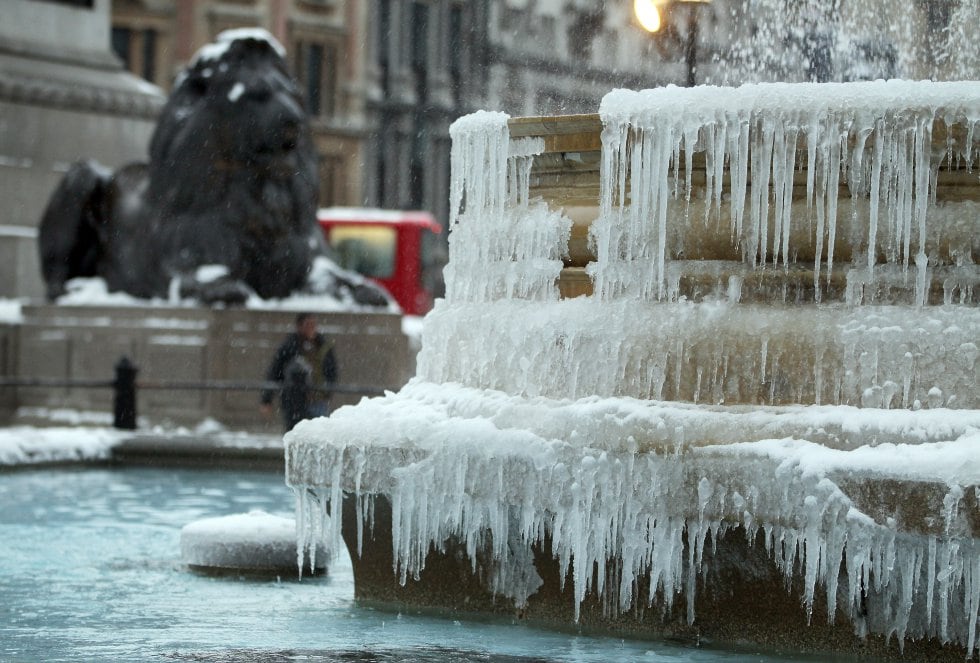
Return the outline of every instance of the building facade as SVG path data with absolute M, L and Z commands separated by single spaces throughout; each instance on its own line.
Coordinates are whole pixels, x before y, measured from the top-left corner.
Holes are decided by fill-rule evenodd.
M 293 71 L 304 91 L 320 158 L 320 204 L 429 210 L 444 224 L 448 218 L 450 124 L 460 116 L 479 109 L 500 110 L 516 115 L 595 112 L 602 96 L 613 87 L 645 87 L 683 80 L 680 63 L 666 58 L 634 21 L 630 1 L 598 3 L 582 0 L 164 0 L 113 0 L 112 47 L 132 72 L 167 90 L 180 67 L 224 29 L 263 26 L 286 46 Z
M 127 72 L 109 50 L 110 0 L 4 0 L 0 14 L 0 209 L 0 298 L 41 298 L 45 294 L 38 261 L 37 228 L 50 195 L 72 163 L 82 158 L 93 159 L 110 168 L 145 158 L 147 145 L 164 98 L 161 91 Z
M 444 223 L 448 217 L 449 166 L 450 145 L 449 126 L 459 116 L 480 108 L 486 83 L 485 63 L 487 58 L 485 27 L 489 0 L 435 0 L 428 2 L 405 0 L 370 0 L 366 58 L 367 83 L 365 101 L 371 133 L 366 146 L 363 198 L 365 205 L 397 209 L 427 209 Z

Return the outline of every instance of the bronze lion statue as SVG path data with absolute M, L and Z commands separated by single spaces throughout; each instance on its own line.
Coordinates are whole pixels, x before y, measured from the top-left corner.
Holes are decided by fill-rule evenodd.
M 52 195 L 39 226 L 41 268 L 49 300 L 64 294 L 67 280 L 78 277 L 102 277 L 109 291 L 122 291 L 141 298 L 172 296 L 175 290 L 206 303 L 241 304 L 252 292 L 265 299 L 286 297 L 297 292 L 325 293 L 362 304 L 388 305 L 391 300 L 383 290 L 326 260 L 326 245 L 316 220 L 317 194 L 317 159 L 299 90 L 286 68 L 282 46 L 261 29 L 223 32 L 215 43 L 204 46 L 178 78 L 159 119 L 149 146 L 149 163 L 129 164 L 112 173 L 91 160 L 74 163 Z

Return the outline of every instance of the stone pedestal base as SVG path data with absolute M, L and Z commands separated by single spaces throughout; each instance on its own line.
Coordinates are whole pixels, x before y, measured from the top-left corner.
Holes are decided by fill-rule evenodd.
M 362 549 L 358 553 L 357 516 L 354 497 L 346 496 L 343 507 L 343 537 L 352 558 L 356 599 L 366 605 L 401 612 L 432 613 L 449 617 L 496 618 L 554 629 L 620 637 L 676 641 L 689 645 L 776 653 L 868 657 L 880 660 L 913 661 L 963 661 L 967 655 L 964 648 L 932 640 L 906 641 L 902 650 L 894 637 L 888 640 L 880 636 L 859 637 L 843 606 L 839 604 L 834 624 L 828 624 L 826 603 L 819 592 L 809 621 L 802 600 L 803 582 L 798 572 L 788 588 L 782 574 L 769 557 L 761 537 L 751 546 L 740 527 L 719 538 L 714 552 L 705 551 L 703 572 L 697 576 L 694 621 L 688 624 L 686 594 L 677 595 L 669 607 L 661 593 L 647 606 L 648 587 L 637 587 L 632 608 L 620 614 L 592 590 L 586 597 L 576 623 L 571 573 L 562 581 L 558 562 L 547 552 L 548 544 L 535 548 L 534 566 L 544 583 L 523 608 L 517 608 L 509 597 L 495 596 L 489 588 L 487 563 L 478 559 L 475 573 L 463 546 L 449 541 L 443 551 L 430 550 L 418 579 L 409 578 L 402 586 L 394 570 L 391 534 L 391 505 L 385 497 L 375 496 L 372 528 L 364 525 Z

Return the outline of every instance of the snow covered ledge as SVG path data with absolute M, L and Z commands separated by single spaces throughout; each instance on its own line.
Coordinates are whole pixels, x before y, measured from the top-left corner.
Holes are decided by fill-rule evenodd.
M 300 496 L 308 519 L 329 512 L 334 542 L 343 534 L 354 562 L 357 597 L 407 607 L 517 614 L 527 619 L 638 634 L 683 636 L 730 643 L 747 640 L 783 647 L 822 650 L 924 654 L 941 641 L 964 653 L 976 650 L 976 625 L 980 600 L 980 462 L 980 412 L 947 410 L 891 411 L 812 406 L 744 410 L 611 398 L 553 401 L 416 381 L 398 393 L 338 410 L 330 419 L 304 422 L 286 437 L 287 477 Z
M 980 579 L 980 413 L 977 409 L 978 269 L 973 263 L 980 187 L 972 173 L 980 156 L 980 85 L 890 82 L 612 93 L 602 102 L 602 133 L 579 143 L 602 148 L 596 180 L 580 190 L 598 190 L 598 215 L 589 230 L 595 258 L 586 268 L 593 295 L 562 300 L 558 289 L 572 225 L 559 200 L 534 200 L 535 155 L 561 151 L 549 135 L 513 137 L 502 113 L 477 113 L 453 123 L 452 225 L 446 296 L 426 318 L 417 377 L 403 391 L 337 410 L 330 418 L 302 423 L 286 437 L 287 482 L 295 488 L 307 546 L 325 526 L 352 552 L 357 598 L 396 607 L 500 614 L 564 628 L 596 629 L 639 637 L 674 636 L 730 644 L 749 642 L 792 651 L 851 653 L 919 661 L 976 658 Z M 705 223 L 696 203 L 736 246 L 738 273 L 696 299 L 680 295 L 674 277 Z M 774 286 L 771 301 L 742 303 L 741 281 L 762 273 L 778 281 L 805 266 L 814 285 L 803 299 Z M 835 270 L 833 245 L 849 243 L 844 300 L 828 285 Z M 946 201 L 948 173 L 968 183 Z M 809 237 L 815 251 L 799 253 L 798 238 Z M 728 270 L 705 258 L 704 274 Z M 952 127 L 934 150 L 937 126 Z M 704 162 L 704 186 L 690 173 Z M 851 203 L 838 201 L 846 179 Z

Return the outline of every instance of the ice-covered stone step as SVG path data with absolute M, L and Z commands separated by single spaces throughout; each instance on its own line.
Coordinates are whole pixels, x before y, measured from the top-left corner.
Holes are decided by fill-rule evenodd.
M 426 319 L 426 340 L 419 358 L 419 377 L 429 382 L 450 383 L 520 395 L 578 399 L 590 396 L 682 401 L 712 405 L 772 405 L 805 404 L 844 405 L 887 409 L 972 408 L 980 406 L 978 340 L 980 336 L 980 307 L 944 306 L 918 310 L 903 306 L 817 306 L 733 304 L 724 299 L 697 304 L 685 301 L 657 303 L 627 299 L 604 303 L 591 298 L 576 298 L 554 302 L 514 301 L 437 306 Z M 467 336 L 478 327 L 482 335 L 477 343 Z
M 273 575 L 292 578 L 299 574 L 299 560 L 295 522 L 293 518 L 274 515 L 260 510 L 254 510 L 247 513 L 198 520 L 185 525 L 180 532 L 181 561 L 193 570 L 217 574 L 236 573 L 251 575 Z M 303 558 L 304 573 L 309 574 L 311 566 L 314 574 L 326 572 L 329 560 L 327 549 L 320 543 L 312 560 L 308 554 Z

